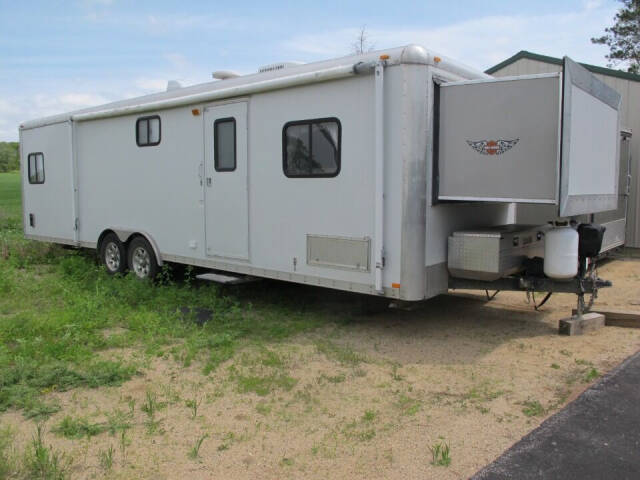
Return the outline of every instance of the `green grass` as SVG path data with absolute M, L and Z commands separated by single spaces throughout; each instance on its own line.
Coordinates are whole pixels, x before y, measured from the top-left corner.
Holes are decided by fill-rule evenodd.
M 523 402 L 522 404 L 524 408 L 522 410 L 523 414 L 528 417 L 540 416 L 545 414 L 545 409 L 539 401 L 530 399 Z
M 251 286 L 250 301 L 244 300 L 242 288 L 224 294 L 215 284 L 166 279 L 158 283 L 140 282 L 130 276 L 122 278 L 111 277 L 95 262 L 95 252 L 65 250 L 55 245 L 24 240 L 22 230 L 19 173 L 0 173 L 0 412 L 13 408 L 21 409 L 27 418 L 46 418 L 60 409 L 46 394 L 50 392 L 121 384 L 135 376 L 139 366 L 134 360 L 118 358 L 117 349 L 131 347 L 141 350 L 148 356 L 170 356 L 187 367 L 194 362 L 208 375 L 247 343 L 260 344 L 278 342 L 332 320 L 330 313 L 309 312 L 303 297 L 287 294 L 286 287 Z M 295 382 L 289 376 L 278 374 L 268 378 L 238 377 L 239 389 L 262 394 L 275 388 L 291 389 Z M 201 327 L 179 310 L 184 306 L 206 308 L 213 312 L 210 320 Z M 345 363 L 357 363 L 357 357 L 345 349 L 327 349 Z M 263 358 L 264 366 L 273 367 L 281 360 L 267 353 Z M 281 295 L 273 295 L 276 288 L 285 290 Z
M 447 467 L 451 464 L 450 448 L 448 444 L 444 442 L 438 442 L 433 445 L 429 447 L 432 457 L 431 464 L 435 466 L 443 466 Z
M 85 437 L 90 437 L 95 436 L 107 431 L 109 429 L 109 425 L 105 423 L 91 423 L 85 418 L 79 418 L 75 419 L 70 416 L 65 416 L 51 431 L 66 438 L 73 439 L 79 439 Z
M 206 434 L 202 434 L 196 441 L 193 447 L 189 450 L 188 455 L 189 458 L 194 459 L 198 458 L 200 449 L 204 440 L 210 435 Z
M 355 351 L 349 346 L 342 346 L 327 340 L 316 341 L 316 348 L 318 352 L 324 354 L 328 359 L 333 360 L 343 365 L 352 366 L 356 366 L 362 362 L 366 362 L 367 360 L 365 356 Z
M 10 478 L 10 473 L 15 469 L 12 449 L 13 443 L 13 431 L 8 427 L 0 428 L 0 479 Z
M 50 446 L 46 446 L 44 439 L 43 426 L 39 425 L 25 456 L 23 468 L 25 472 L 25 478 L 48 480 L 62 480 L 66 479 L 69 465 L 64 455 L 55 450 Z
M 21 197 L 20 176 L 19 172 L 13 172 L 9 173 L 4 173 L 0 174 L 0 204 L 6 216 L 20 219 L 21 203 Z
M 587 372 L 584 377 L 584 383 L 588 383 L 598 378 L 600 375 L 597 369 L 592 367 Z

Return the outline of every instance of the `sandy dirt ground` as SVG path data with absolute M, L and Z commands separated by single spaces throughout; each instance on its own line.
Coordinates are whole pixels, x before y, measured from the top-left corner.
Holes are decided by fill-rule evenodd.
M 583 336 L 569 337 L 557 335 L 558 320 L 569 315 L 576 296 L 555 294 L 541 312 L 535 312 L 522 293 L 501 293 L 489 303 L 482 292 L 457 292 L 431 300 L 415 311 L 390 311 L 331 325 L 280 344 L 251 345 L 206 377 L 196 364 L 186 369 L 169 358 L 148 359 L 136 351 L 111 351 L 107 355 L 140 356 L 141 375 L 119 387 L 83 389 L 54 394 L 64 408 L 45 423 L 46 443 L 66 454 L 71 478 L 226 479 L 245 478 L 456 479 L 469 477 L 585 389 L 597 377 L 640 348 L 640 329 L 607 327 Z M 640 311 L 640 260 L 622 259 L 608 262 L 599 269 L 600 276 L 613 280 L 615 288 L 603 290 L 595 305 Z M 91 438 L 69 440 L 49 431 L 68 414 L 98 423 L 117 416 L 131 427 L 124 434 L 105 432 Z M 24 419 L 20 412 L 8 412 L 0 416 L 0 424 L 13 426 L 18 450 L 22 449 L 36 431 L 34 421 Z M 444 442 L 450 447 L 451 465 L 432 466 L 431 445 Z M 149 396 L 157 402 L 157 412 L 150 416 L 142 408 Z M 189 454 L 199 438 L 203 438 L 197 457 Z M 113 463 L 109 469 L 103 459 L 111 447 Z M 195 418 L 188 401 L 199 403 Z

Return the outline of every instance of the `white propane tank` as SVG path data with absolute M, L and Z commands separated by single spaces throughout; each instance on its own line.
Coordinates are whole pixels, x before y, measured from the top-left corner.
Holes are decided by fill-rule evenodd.
M 565 280 L 573 278 L 578 274 L 578 258 L 579 236 L 578 232 L 574 229 L 568 226 L 551 228 L 545 235 L 544 258 L 544 274 L 551 278 Z

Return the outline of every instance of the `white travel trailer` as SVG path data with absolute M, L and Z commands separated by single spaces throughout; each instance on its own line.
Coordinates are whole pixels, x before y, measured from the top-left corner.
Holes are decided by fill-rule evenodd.
M 140 277 L 152 276 L 164 262 L 188 264 L 234 274 L 278 279 L 410 301 L 422 300 L 447 291 L 453 275 L 477 282 L 512 279 L 526 257 L 540 256 L 547 227 L 492 229 L 483 246 L 464 244 L 447 253 L 448 237 L 480 238 L 468 230 L 510 224 L 514 202 L 556 207 L 553 221 L 617 208 L 618 95 L 568 58 L 563 73 L 496 79 L 418 46 L 409 46 L 308 64 L 276 64 L 248 76 L 221 75 L 225 79 L 183 88 L 172 84 L 168 91 L 27 122 L 20 127 L 24 228 L 26 238 L 97 249 L 109 273 L 131 270 Z M 561 282 L 525 283 L 520 280 L 517 289 L 555 290 Z M 578 291 L 574 283 L 559 290 Z

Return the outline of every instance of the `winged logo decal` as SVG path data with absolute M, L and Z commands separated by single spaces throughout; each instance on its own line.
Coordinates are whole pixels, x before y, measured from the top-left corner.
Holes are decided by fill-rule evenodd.
M 483 155 L 500 155 L 511 149 L 518 143 L 519 139 L 518 138 L 513 140 L 505 140 L 501 139 L 497 140 L 486 140 L 474 141 L 466 140 L 467 144 L 475 151 Z

